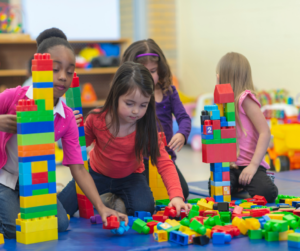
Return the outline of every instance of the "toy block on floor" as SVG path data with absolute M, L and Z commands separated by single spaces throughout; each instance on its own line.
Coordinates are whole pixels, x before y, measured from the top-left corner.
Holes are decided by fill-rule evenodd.
M 0 233 L 0 245 L 6 243 L 4 242 L 4 238 L 3 234 Z

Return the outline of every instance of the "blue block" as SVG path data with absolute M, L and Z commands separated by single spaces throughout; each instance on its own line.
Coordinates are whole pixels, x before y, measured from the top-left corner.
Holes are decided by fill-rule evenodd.
M 296 242 L 288 240 L 288 247 L 298 248 L 299 250 L 300 246 L 300 242 Z
M 32 173 L 31 168 L 31 162 L 26 162 L 24 163 L 20 162 L 19 165 L 19 174 L 26 174 L 24 173 L 30 174 Z
M 18 160 L 20 162 L 33 162 L 40 161 L 51 160 L 55 160 L 55 155 L 44 155 L 40 156 L 26 157 L 19 157 Z
M 228 126 L 236 126 L 236 122 L 234 121 L 229 121 L 231 122 L 227 122 Z
M 297 204 L 300 203 L 300 201 L 292 201 L 292 206 L 295 207 L 296 207 Z
M 53 88 L 53 82 L 44 82 L 46 83 L 40 82 L 42 83 L 37 82 L 33 82 L 33 88 Z
M 128 216 L 128 226 L 131 227 L 132 227 L 132 226 L 134 222 L 134 221 L 138 219 L 138 217 L 130 216 Z
M 222 170 L 224 172 L 229 172 L 230 171 L 230 167 L 223 167 Z
M 211 181 L 211 185 L 216 186 L 230 186 L 230 181 L 225 181 L 219 182 Z
M 263 206 L 260 205 L 252 205 L 251 208 L 259 208 Z
M 81 151 L 86 151 L 86 146 L 81 146 Z
M 232 235 L 223 233 L 215 232 L 212 236 L 212 240 L 213 244 L 222 245 L 231 241 L 231 236 Z
M 43 133 L 54 132 L 54 125 L 53 121 L 45 121 L 43 122 L 39 122 L 21 123 L 17 123 L 17 130 L 18 134 L 28 134 Z
M 48 160 L 48 164 L 47 162 L 48 168 L 48 172 L 51 171 L 56 171 L 56 165 L 55 160 Z
M 204 133 L 207 135 L 213 135 L 213 129 L 212 125 L 210 126 L 208 125 L 204 128 L 206 129 Z
M 73 111 L 78 110 L 79 112 L 79 114 L 83 114 L 82 107 L 79 107 L 75 108 L 71 108 Z
M 205 107 L 204 105 L 204 110 L 207 111 L 214 111 L 218 110 L 218 106 L 216 105 L 206 105 Z
M 16 231 L 22 232 L 21 231 L 21 226 L 20 225 L 16 225 Z
M 289 206 L 290 208 L 290 205 L 288 204 L 283 203 L 280 203 L 276 204 L 277 207 L 282 206 Z
M 271 220 L 269 216 L 265 215 L 261 217 L 266 221 L 267 221 Z
M 82 157 L 83 161 L 87 161 L 87 152 L 86 151 L 82 151 Z
M 32 185 L 32 174 L 19 174 L 19 185 L 25 186 L 26 185 Z
M 203 132 L 203 125 L 201 125 L 201 135 Z
M 125 222 L 123 221 L 120 222 L 120 227 L 117 229 L 113 229 L 110 231 L 114 234 L 116 234 L 120 235 L 124 234 L 125 230 L 126 232 L 131 228 L 127 225 L 128 226 L 125 226 Z
M 214 182 L 222 182 L 222 172 L 214 172 L 213 174 Z
M 53 182 L 49 183 L 36 184 L 30 185 L 20 185 L 20 196 L 26 197 L 31 196 L 33 195 L 33 191 L 36 190 L 44 189 L 48 189 L 49 194 L 52 193 L 56 193 L 56 182 Z
M 224 195 L 217 195 L 219 196 L 214 196 L 215 202 L 223 202 L 224 201 L 223 196 Z
M 211 114 L 210 119 L 213 120 L 220 120 L 220 111 L 218 110 L 214 111 L 216 110 L 212 111 L 211 110 Z
M 222 163 L 211 163 L 210 166 L 210 171 L 215 172 L 220 172 L 224 171 L 224 168 L 222 168 Z
M 156 211 L 164 211 L 164 210 L 167 205 L 156 205 L 155 210 Z
M 78 127 L 79 133 L 79 137 L 84 136 L 85 136 L 84 127 L 85 126 L 80 126 L 82 127 Z
M 223 127 L 228 127 L 228 123 L 226 119 L 226 117 L 222 117 L 224 116 L 220 117 L 220 126 Z
M 295 229 L 294 232 L 296 233 L 300 233 L 300 229 Z
M 202 139 L 207 140 L 213 140 L 214 139 L 213 134 L 208 135 L 202 134 L 201 135 Z
M 235 203 L 235 205 L 239 205 L 243 202 L 240 200 L 236 200 Z
M 51 194 L 56 193 L 56 182 L 50 182 L 52 183 L 48 183 L 48 193 Z
M 135 217 L 136 217 L 142 220 L 146 217 L 151 217 L 151 213 L 150 212 L 142 211 L 135 211 L 134 216 Z
M 188 242 L 189 236 L 179 231 L 171 231 L 169 237 L 169 241 L 182 245 L 188 245 Z
M 20 196 L 25 197 L 27 197 L 32 196 L 32 189 L 31 187 L 32 185 L 25 186 L 19 185 L 19 192 Z

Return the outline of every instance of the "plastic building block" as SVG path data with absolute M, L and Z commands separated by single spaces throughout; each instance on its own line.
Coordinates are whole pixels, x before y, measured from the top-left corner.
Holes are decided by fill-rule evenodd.
M 202 160 L 204 163 L 219 162 L 223 162 L 221 161 L 228 162 L 235 162 L 236 160 L 236 144 L 234 143 L 229 143 L 227 144 L 211 144 L 205 145 L 207 144 L 202 145 L 203 149 L 202 150 Z
M 134 222 L 134 221 L 138 219 L 137 217 L 129 216 L 128 217 L 128 226 L 132 227 L 132 226 Z
M 220 130 L 221 128 L 220 124 L 220 120 L 212 120 L 212 124 L 213 130 Z
M 150 212 L 140 211 L 135 211 L 134 213 L 134 217 L 136 217 L 143 220 L 145 217 L 151 217 L 151 213 Z
M 118 222 L 118 220 L 116 216 L 111 216 L 107 217 L 107 223 L 106 227 L 103 223 L 103 229 L 118 229 L 120 226 L 120 222 Z
M 16 107 L 16 111 L 37 111 L 37 106 L 34 101 L 33 99 L 27 99 L 29 100 L 22 99 L 18 101 L 18 105 Z
M 299 225 L 298 221 L 295 216 L 291 215 L 285 215 L 283 218 L 283 220 L 287 221 L 290 228 L 291 228 L 295 229 L 299 227 Z
M 188 245 L 189 236 L 188 235 L 178 231 L 174 231 L 170 232 L 170 234 L 169 241 L 182 245 Z
M 153 233 L 154 239 L 155 241 L 162 242 L 168 241 L 168 233 L 166 231 L 162 230 L 157 230 Z
M 288 241 L 291 241 L 300 243 L 300 233 L 292 233 L 288 234 Z
M 258 205 L 266 205 L 267 203 L 267 202 L 264 196 L 263 196 L 256 195 L 252 198 L 255 199 L 254 203 Z M 258 202 L 261 202 L 263 204 L 258 204 Z
M 199 206 L 197 205 L 193 205 L 191 210 L 190 211 L 188 215 L 188 219 L 190 220 L 191 218 L 195 218 L 193 217 L 199 216 Z
M 202 235 L 204 235 L 206 233 L 206 229 L 199 221 L 195 220 L 194 220 L 190 223 L 189 227 L 196 232 Z
M 4 244 L 4 239 L 3 234 L 0 233 L 0 245 L 3 244 Z
M 231 235 L 223 233 L 222 233 L 217 232 L 212 234 L 212 240 L 213 244 L 220 245 L 224 245 L 222 244 L 228 243 L 230 242 L 232 238 L 231 239 Z
M 164 223 L 160 222 L 157 224 L 157 229 L 160 230 L 166 230 L 172 227 L 171 225 L 165 222 Z
M 208 244 L 209 242 L 209 238 L 205 235 L 201 236 L 198 236 L 193 238 L 193 242 L 194 244 L 203 246 Z
M 248 230 L 247 226 L 245 222 L 246 221 L 237 217 L 234 217 L 233 222 L 232 220 L 232 225 L 238 227 L 238 228 L 243 235 L 246 235 Z
M 59 239 L 58 238 L 58 233 L 57 229 L 51 229 L 49 230 L 45 230 L 36 232 L 26 233 L 21 232 L 17 231 L 16 234 L 16 236 L 17 242 L 25 244 L 30 244 L 48 241 L 55 240 Z
M 264 229 L 268 231 L 281 232 L 288 231 L 288 223 L 286 221 L 280 220 L 271 220 L 267 222 L 264 225 Z
M 270 242 L 275 241 L 279 241 L 279 232 L 267 232 L 269 231 L 265 232 L 265 236 L 264 236 L 266 241 Z
M 253 217 L 261 217 L 271 212 L 270 211 L 269 209 L 254 209 L 250 211 L 250 215 Z
M 121 235 L 125 233 L 123 232 L 127 232 L 130 228 L 129 226 L 125 226 L 125 222 L 123 220 L 122 222 L 121 220 L 120 225 L 118 229 L 113 229 L 110 231 L 114 234 L 116 234 Z
M 206 135 L 213 135 L 213 129 L 212 122 L 211 120 L 207 120 L 204 122 L 203 133 Z
M 201 114 L 201 119 L 200 117 L 201 121 L 201 125 L 204 125 L 205 120 L 210 120 L 210 116 L 208 111 L 202 111 Z
M 300 242 L 296 242 L 288 240 L 288 247 L 300 249 Z
M 102 219 L 100 215 L 94 215 L 96 216 L 91 216 L 90 219 L 91 223 L 94 224 L 102 224 L 102 222 L 103 224 Z
M 138 233 L 142 233 L 147 234 L 150 232 L 150 229 L 144 221 L 140 219 L 138 219 L 134 221 L 132 227 L 132 229 L 138 232 Z
M 234 94 L 232 88 L 230 84 L 218 84 L 215 89 L 214 92 L 214 102 L 218 104 L 230 103 L 234 102 Z
M 213 110 L 215 111 L 211 111 L 210 114 L 210 119 L 213 120 L 219 120 L 220 118 L 220 111 L 218 110 Z
M 215 216 L 213 217 L 212 217 L 208 219 L 204 222 L 205 226 L 213 226 L 211 227 L 218 225 L 222 225 L 221 221 L 219 216 Z
M 288 239 L 288 231 L 284 231 L 286 232 L 279 232 L 279 241 L 287 241 Z
M 149 234 L 152 234 L 154 231 L 154 227 L 159 223 L 157 222 L 153 221 L 151 222 L 147 222 L 147 224 L 146 224 L 149 228 L 150 229 Z
M 227 211 L 229 212 L 220 212 L 220 218 L 222 222 L 226 223 L 230 223 L 231 219 L 231 212 Z
M 262 230 L 260 229 L 256 230 L 249 230 L 248 233 L 249 239 L 255 240 L 256 239 L 262 239 L 263 235 L 262 237 Z
M 224 127 L 226 128 L 221 128 L 221 138 L 224 139 L 232 138 L 236 138 L 236 131 L 235 127 Z
M 249 218 L 245 219 L 245 221 L 246 225 L 249 230 L 258 230 L 260 227 L 260 221 L 259 223 L 258 219 L 252 218 Z
M 214 210 L 218 210 L 219 212 L 228 211 L 229 211 L 229 203 L 227 202 L 218 202 L 220 203 L 215 203 L 213 207 Z
M 224 233 L 229 234 L 233 237 L 238 236 L 240 234 L 240 230 L 235 226 L 231 225 L 228 225 L 224 226 L 214 226 L 211 230 L 211 234 L 212 234 L 216 232 Z

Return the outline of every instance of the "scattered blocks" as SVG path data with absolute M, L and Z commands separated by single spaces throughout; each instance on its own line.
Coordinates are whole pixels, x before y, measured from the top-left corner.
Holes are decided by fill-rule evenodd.
M 212 240 L 213 244 L 220 245 L 225 245 L 223 244 L 228 243 L 230 242 L 232 238 L 231 239 L 231 235 L 223 233 L 221 233 L 215 232 L 217 233 L 213 233 L 212 238 Z
M 118 220 L 116 216 L 112 215 L 112 216 L 107 217 L 107 223 L 106 227 L 103 223 L 103 229 L 118 229 L 120 226 L 120 222 L 118 222 Z
M 91 223 L 94 224 L 102 224 L 102 222 L 103 224 L 102 219 L 100 215 L 94 215 L 96 216 L 91 216 L 90 219 Z
M 150 231 L 150 229 L 144 221 L 140 219 L 137 219 L 133 222 L 132 229 L 138 232 L 139 233 L 148 234 Z
M 125 231 L 126 233 L 130 228 L 129 226 L 125 226 L 125 222 L 123 220 L 122 222 L 121 220 L 120 225 L 118 229 L 113 229 L 110 231 L 114 234 L 123 235 Z

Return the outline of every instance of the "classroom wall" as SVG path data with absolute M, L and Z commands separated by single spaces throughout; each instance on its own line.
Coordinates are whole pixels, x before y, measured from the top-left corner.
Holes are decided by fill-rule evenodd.
M 299 76 L 300 72 L 300 1 L 296 0 L 283 1 L 279 0 L 249 1 L 241 0 L 217 0 L 213 1 L 201 0 L 176 0 L 177 16 L 178 72 L 181 89 L 187 94 L 194 95 L 213 91 L 215 83 L 215 69 L 220 58 L 225 54 L 232 51 L 244 54 L 251 64 L 254 83 L 258 89 L 265 89 L 286 88 L 293 97 L 300 92 Z

